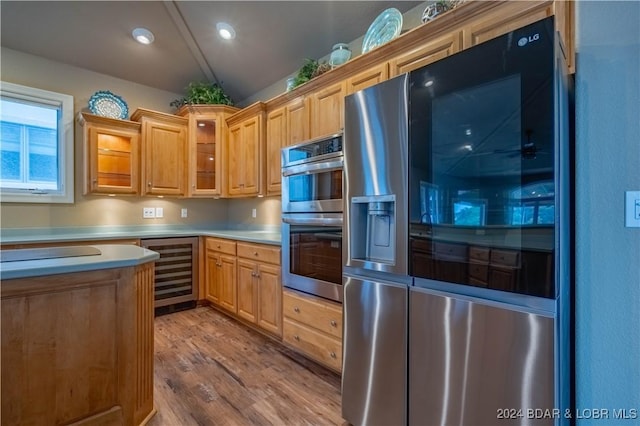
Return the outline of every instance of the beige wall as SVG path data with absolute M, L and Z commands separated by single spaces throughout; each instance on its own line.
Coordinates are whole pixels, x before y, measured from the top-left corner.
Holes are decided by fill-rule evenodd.
M 228 217 L 230 221 L 230 225 L 240 228 L 249 227 L 272 226 L 280 226 L 281 220 L 281 197 L 267 197 L 265 198 L 254 198 L 227 200 L 228 204 Z M 256 218 L 252 218 L 252 209 L 256 208 Z
M 76 125 L 75 136 L 75 204 L 63 204 L 0 203 L 1 228 L 62 227 L 167 224 L 192 226 L 214 224 L 226 224 L 228 200 L 194 199 L 89 196 L 82 196 L 82 133 Z M 109 90 L 123 97 L 132 112 L 139 107 L 168 112 L 172 112 L 169 103 L 181 95 L 156 89 L 16 51 L 2 48 L 1 53 L 1 78 L 5 81 L 68 94 L 74 96 L 75 112 L 86 110 L 90 96 L 98 90 Z M 161 219 L 142 219 L 142 207 L 163 207 L 165 216 Z M 188 218 L 180 218 L 180 208 L 188 208 Z

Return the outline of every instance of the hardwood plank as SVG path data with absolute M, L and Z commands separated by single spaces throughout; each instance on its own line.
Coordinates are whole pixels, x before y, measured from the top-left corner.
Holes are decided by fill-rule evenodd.
M 155 406 L 158 413 L 148 422 L 149 426 L 192 425 L 342 425 L 340 402 L 340 376 L 301 356 L 277 342 L 208 307 L 200 307 L 195 309 L 155 318 Z

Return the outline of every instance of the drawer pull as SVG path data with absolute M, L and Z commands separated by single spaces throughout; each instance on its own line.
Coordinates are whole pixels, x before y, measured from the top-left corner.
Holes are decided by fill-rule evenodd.
M 300 311 L 299 306 L 298 308 L 297 306 L 292 309 L 297 313 L 301 312 Z
M 298 335 L 294 335 L 294 339 L 297 341 L 300 341 L 300 337 Z
M 335 320 L 331 320 L 330 324 L 331 324 L 332 327 L 337 327 L 337 322 Z
M 221 247 L 221 245 L 217 245 L 217 248 L 220 249 Z
M 336 358 L 336 354 L 335 352 L 331 352 L 330 354 L 331 358 L 335 358 L 334 359 Z
M 253 254 L 255 255 L 253 256 L 258 256 L 258 252 L 256 251 L 255 250 Z

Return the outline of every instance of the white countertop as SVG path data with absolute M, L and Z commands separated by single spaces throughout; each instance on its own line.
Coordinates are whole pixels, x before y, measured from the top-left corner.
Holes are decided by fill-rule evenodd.
M 133 239 L 208 236 L 265 244 L 281 245 L 281 236 L 279 228 L 257 229 L 227 229 L 215 226 L 205 227 L 159 226 L 100 226 L 98 227 L 63 228 L 37 228 L 1 229 L 1 239 L 3 244 L 17 244 L 84 241 L 104 240 L 106 242 L 111 239 Z
M 4 262 L 0 263 L 0 279 L 3 280 L 61 274 L 106 269 L 127 267 L 140 265 L 158 259 L 160 255 L 153 251 L 133 245 L 92 245 L 101 252 L 97 255 L 92 255 L 31 260 Z

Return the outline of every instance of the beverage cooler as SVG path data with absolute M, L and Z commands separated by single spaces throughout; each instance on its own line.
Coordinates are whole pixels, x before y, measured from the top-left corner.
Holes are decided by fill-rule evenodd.
M 570 212 L 570 81 L 551 17 L 347 97 L 345 101 L 343 286 L 344 290 L 343 418 L 355 425 L 398 424 L 425 425 L 548 425 L 569 423 L 561 413 L 570 408 L 571 295 Z

